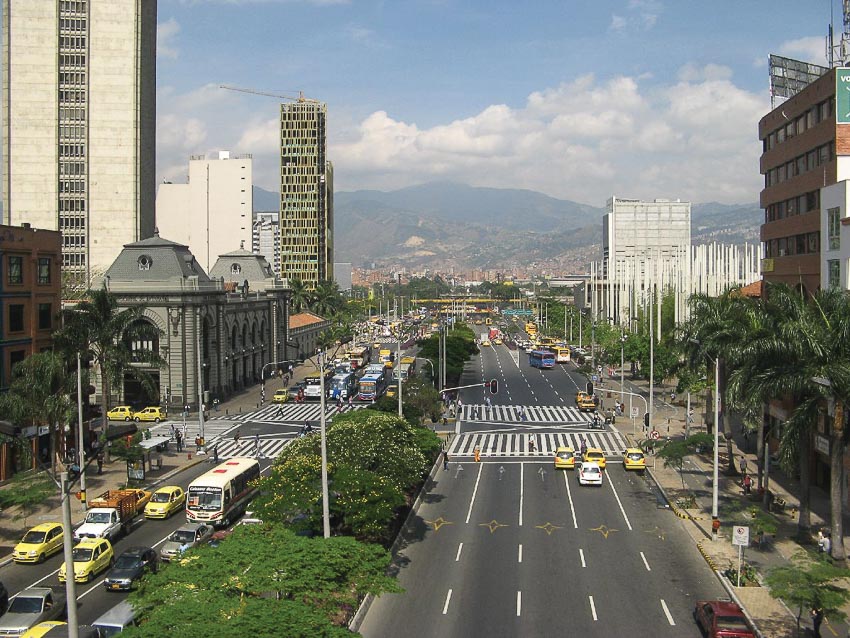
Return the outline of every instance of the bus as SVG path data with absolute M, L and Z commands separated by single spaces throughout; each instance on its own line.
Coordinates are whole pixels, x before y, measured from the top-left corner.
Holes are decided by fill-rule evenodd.
M 533 367 L 544 369 L 554 368 L 555 362 L 555 354 L 549 351 L 539 350 L 534 350 L 529 353 L 529 364 Z
M 401 359 L 401 364 L 410 364 L 410 373 L 413 374 L 416 368 L 416 356 L 403 356 Z
M 330 386 L 330 397 L 335 400 L 338 399 L 346 399 L 355 393 L 357 385 L 356 375 L 351 371 L 346 373 L 338 373 L 332 378 Z
M 259 490 L 251 483 L 260 477 L 260 465 L 256 459 L 236 457 L 226 460 L 216 467 L 196 479 L 188 486 L 186 506 L 187 522 L 207 522 L 216 527 L 227 527 L 244 513 L 249 503 Z
M 570 349 L 566 346 L 553 346 L 552 350 L 555 356 L 556 363 L 566 363 L 570 362 Z
M 373 401 L 380 397 L 386 389 L 386 377 L 382 374 L 371 374 L 364 376 L 360 379 L 358 397 L 360 400 Z
M 356 370 L 366 366 L 370 360 L 370 348 L 367 346 L 356 346 L 347 353 L 347 357 L 351 364 L 353 369 Z
M 535 323 L 531 322 L 527 322 L 524 327 L 526 332 L 529 336 L 534 337 L 537 333 L 537 327 Z
M 412 366 L 408 363 L 401 363 L 396 370 L 393 376 L 396 380 L 406 381 L 413 373 Z
M 381 349 L 379 353 L 379 361 L 383 363 L 388 368 L 393 368 L 394 354 L 390 349 Z

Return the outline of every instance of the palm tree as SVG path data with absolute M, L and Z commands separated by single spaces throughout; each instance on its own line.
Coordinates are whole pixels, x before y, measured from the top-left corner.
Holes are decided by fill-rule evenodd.
M 159 329 L 149 322 L 142 320 L 144 306 L 133 306 L 119 310 L 117 298 L 104 288 L 91 292 L 88 299 L 64 311 L 64 326 L 55 336 L 57 345 L 74 358 L 77 352 L 90 357 L 94 366 L 98 369 L 101 387 L 102 413 L 104 432 L 108 423 L 106 415 L 110 407 L 112 387 L 121 385 L 125 372 L 132 374 L 150 391 L 154 392 L 150 376 L 130 364 L 137 363 L 159 366 L 164 364 L 158 352 L 131 349 L 131 341 L 144 341 L 157 339 L 160 335 Z
M 293 278 L 289 280 L 289 286 L 291 290 L 290 307 L 295 311 L 301 311 L 305 309 L 310 305 L 312 297 L 311 292 L 303 281 L 297 278 Z
M 342 296 L 337 283 L 331 280 L 324 280 L 319 282 L 313 293 L 310 305 L 310 309 L 320 315 L 327 318 L 333 317 L 339 310 L 343 304 Z

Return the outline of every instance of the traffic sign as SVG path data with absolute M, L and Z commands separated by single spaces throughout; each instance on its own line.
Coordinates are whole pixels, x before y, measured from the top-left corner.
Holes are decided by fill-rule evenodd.
M 749 545 L 749 526 L 735 526 L 733 529 L 733 533 L 732 544 L 735 545 L 745 547 Z
M 635 406 L 634 405 L 631 409 L 630 414 L 631 418 L 635 418 L 639 417 L 639 408 Z
M 652 430 L 649 434 L 649 438 L 656 440 L 660 439 L 660 432 L 657 430 Z
M 593 382 L 598 382 L 599 380 L 599 376 L 595 374 L 591 376 Z

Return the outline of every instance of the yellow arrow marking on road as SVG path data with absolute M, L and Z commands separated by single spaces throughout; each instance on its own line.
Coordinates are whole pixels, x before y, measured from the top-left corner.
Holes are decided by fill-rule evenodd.
M 597 531 L 601 533 L 606 540 L 610 533 L 619 531 L 619 530 L 612 528 L 607 527 L 607 526 L 603 524 L 596 528 L 590 528 L 590 531 Z
M 425 520 L 426 523 L 433 526 L 435 532 L 439 530 L 443 525 L 450 525 L 454 523 L 449 521 L 448 521 L 440 517 L 433 521 Z
M 557 526 L 547 521 L 544 525 L 540 525 L 534 526 L 538 529 L 546 530 L 547 535 L 551 535 L 551 533 L 557 529 L 561 529 L 563 526 Z
M 495 519 L 487 523 L 482 523 L 478 526 L 488 527 L 492 535 L 498 528 L 509 526 L 507 524 L 503 524 L 499 523 Z

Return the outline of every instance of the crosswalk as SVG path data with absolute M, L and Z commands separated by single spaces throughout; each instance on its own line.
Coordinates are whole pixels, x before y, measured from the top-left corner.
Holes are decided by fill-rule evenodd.
M 627 446 L 620 433 L 616 431 L 585 433 L 535 433 L 531 434 L 501 433 L 473 433 L 456 435 L 452 440 L 448 450 L 449 456 L 473 456 L 475 448 L 478 448 L 482 457 L 503 457 L 542 456 L 553 455 L 559 446 L 568 446 L 577 450 L 581 448 L 581 443 L 583 439 L 587 446 L 601 448 L 607 457 L 619 456 Z M 531 447 L 532 439 L 534 443 L 534 452 Z
M 214 442 L 208 449 L 208 455 L 213 459 L 215 455 L 213 448 L 217 448 L 217 455 L 219 459 L 227 459 L 237 457 L 257 457 L 257 448 L 255 439 L 249 437 L 248 439 L 241 439 L 237 442 L 229 438 Z M 260 439 L 260 451 L 259 458 L 275 459 L 296 436 L 277 436 Z
M 462 405 L 460 420 L 466 421 L 502 422 L 519 423 L 584 424 L 592 421 L 592 414 L 579 411 L 577 407 L 553 406 L 493 405 L 489 408 L 485 405 Z M 524 412 L 525 419 L 521 418 Z
M 175 420 L 158 424 L 149 428 L 153 435 L 172 436 L 172 425 L 182 432 L 184 441 L 188 444 L 193 442 L 195 438 L 200 432 L 199 421 L 189 421 L 184 424 L 181 420 Z M 222 420 L 210 421 L 210 420 L 205 421 L 204 436 L 207 441 L 211 441 L 232 429 L 235 421 L 231 420 L 226 421 Z
M 221 421 L 240 422 L 252 421 L 257 422 L 263 422 L 302 423 L 306 421 L 319 421 L 321 417 L 321 406 L 319 402 L 298 404 L 294 403 L 278 404 L 268 404 L 256 410 L 243 413 L 226 415 L 218 414 L 212 417 L 211 422 Z M 344 413 L 365 408 L 368 404 L 355 404 L 351 406 L 345 404 L 339 411 L 334 403 L 327 403 L 326 408 L 326 418 L 330 418 L 339 413 Z

